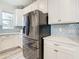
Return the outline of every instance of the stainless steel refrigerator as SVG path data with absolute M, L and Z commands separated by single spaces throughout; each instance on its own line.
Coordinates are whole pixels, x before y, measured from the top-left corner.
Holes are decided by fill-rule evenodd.
M 44 13 L 38 10 L 34 10 L 36 11 L 33 11 L 29 13 L 24 15 L 24 21 L 23 34 L 23 52 L 25 59 L 43 59 L 43 37 L 45 37 L 51 35 L 51 25 L 48 25 L 48 14 L 46 13 Z

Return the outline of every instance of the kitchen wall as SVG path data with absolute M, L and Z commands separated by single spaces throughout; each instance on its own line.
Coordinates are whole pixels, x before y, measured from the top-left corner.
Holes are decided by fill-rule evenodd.
M 1 3 L 0 4 L 0 34 L 5 33 L 11 33 L 16 32 L 20 32 L 20 31 L 22 28 L 22 26 L 17 26 L 16 23 L 16 14 L 15 16 L 16 12 L 15 7 L 7 4 Z M 11 13 L 13 13 L 14 17 L 13 22 L 14 27 L 15 25 L 14 29 L 12 29 L 6 30 L 2 29 L 2 17 L 1 12 L 3 12 L 3 11 Z M 20 22 L 17 22 L 21 24 L 21 20 Z M 18 18 L 18 20 L 19 20 L 19 19 Z
M 1 3 L 0 4 L 0 10 L 2 10 L 10 12 L 14 12 L 15 11 L 15 7 L 12 6 L 7 4 Z
M 76 24 L 64 24 L 52 25 L 51 28 L 51 33 L 52 35 L 56 35 L 61 36 L 59 35 L 69 37 L 73 39 L 79 40 L 79 24 L 78 23 Z

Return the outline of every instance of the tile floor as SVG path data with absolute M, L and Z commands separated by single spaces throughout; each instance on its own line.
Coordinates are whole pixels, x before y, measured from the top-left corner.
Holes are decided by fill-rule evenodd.
M 1 53 L 0 55 L 0 59 L 25 59 L 23 56 L 22 50 L 23 49 L 19 48 L 18 49 L 4 53 Z

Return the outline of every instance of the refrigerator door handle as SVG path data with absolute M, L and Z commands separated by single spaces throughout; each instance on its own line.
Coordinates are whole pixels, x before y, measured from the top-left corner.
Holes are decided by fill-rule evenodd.
M 26 35 L 29 35 L 30 29 L 30 16 L 28 16 L 28 18 L 26 22 L 27 26 L 26 24 Z

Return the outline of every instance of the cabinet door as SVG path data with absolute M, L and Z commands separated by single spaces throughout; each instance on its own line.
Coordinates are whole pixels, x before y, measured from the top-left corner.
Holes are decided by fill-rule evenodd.
M 49 24 L 63 23 L 68 23 L 79 22 L 78 18 L 79 20 L 79 10 L 78 12 L 79 8 L 79 0 L 49 0 L 48 2 L 48 6 L 49 20 Z
M 43 13 L 47 13 L 48 12 L 47 9 L 48 9 L 47 6 L 47 0 L 38 0 L 39 2 L 39 10 L 43 12 Z
M 75 57 L 74 56 L 74 52 L 72 50 L 72 52 L 68 50 L 62 49 L 64 50 L 58 50 L 57 55 L 57 59 L 74 59 Z
M 58 57 L 57 55 L 58 58 L 56 59 L 74 59 L 73 56 L 73 55 L 63 52 L 58 52 Z
M 77 3 L 78 5 L 77 1 L 79 0 L 67 0 L 63 1 L 65 0 L 60 0 L 59 4 L 60 2 L 60 15 L 61 23 L 69 23 L 76 22 L 77 21 L 76 16 L 76 10 L 78 6 Z
M 44 46 L 44 59 L 57 59 L 57 53 L 54 51 L 55 50 L 49 47 Z
M 16 9 L 16 25 L 14 26 L 23 26 L 24 25 L 23 22 L 24 22 L 23 17 L 23 13 L 22 9 Z
M 58 22 L 59 19 L 60 21 L 60 3 L 59 2 L 61 1 L 57 0 L 48 0 L 48 10 L 49 20 L 49 24 L 53 24 Z
M 51 46 L 51 42 L 50 44 L 47 40 L 44 40 L 44 59 L 57 59 L 57 51 L 55 45 L 52 44 Z

